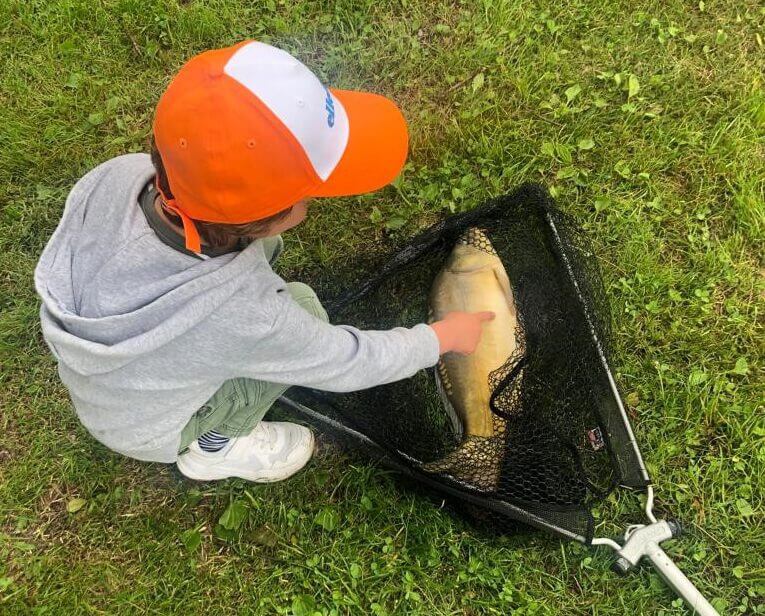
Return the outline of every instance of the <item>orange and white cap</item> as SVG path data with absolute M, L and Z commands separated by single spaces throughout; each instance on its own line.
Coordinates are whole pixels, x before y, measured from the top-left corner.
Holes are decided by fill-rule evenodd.
M 241 224 L 269 217 L 305 198 L 354 195 L 377 190 L 396 178 L 406 159 L 408 144 L 407 125 L 398 107 L 389 99 L 375 94 L 326 88 L 306 66 L 283 50 L 255 41 L 246 41 L 232 47 L 205 52 L 189 60 L 176 75 L 158 103 L 153 126 L 155 142 L 163 160 L 173 196 L 166 204 L 182 218 L 188 249 L 200 253 L 200 239 L 192 220 Z

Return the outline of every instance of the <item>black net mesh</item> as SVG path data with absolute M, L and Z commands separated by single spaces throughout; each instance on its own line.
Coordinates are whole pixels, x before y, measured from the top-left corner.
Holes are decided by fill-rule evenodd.
M 460 499 L 483 520 L 500 530 L 507 521 L 521 521 L 588 542 L 592 538 L 591 508 L 618 484 L 643 487 L 648 482 L 626 421 L 611 388 L 604 362 L 610 356 L 610 312 L 591 245 L 577 224 L 557 208 L 543 188 L 526 184 L 514 192 L 464 214 L 451 216 L 406 243 L 366 254 L 343 270 L 303 272 L 303 278 L 315 287 L 334 323 L 346 323 L 370 330 L 413 325 L 428 320 L 430 287 L 457 243 L 480 231 L 471 241 L 489 240 L 483 249 L 496 252 L 507 271 L 517 312 L 517 329 L 506 334 L 515 337 L 517 347 L 501 366 L 489 374 L 491 428 L 480 436 L 463 432 L 444 402 L 444 391 L 451 387 L 444 366 L 419 373 L 411 379 L 348 394 L 335 394 L 302 389 L 292 390 L 288 396 L 317 412 L 313 419 L 329 418 L 338 424 L 315 421 L 319 427 L 372 452 L 426 484 Z M 339 425 L 353 429 L 358 436 L 344 434 Z

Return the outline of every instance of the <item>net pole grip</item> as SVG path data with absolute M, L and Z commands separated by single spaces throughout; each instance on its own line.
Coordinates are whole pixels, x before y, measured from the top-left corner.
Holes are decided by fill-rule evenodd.
M 647 558 L 672 590 L 679 596 L 700 616 L 719 616 L 719 614 L 661 548 L 660 543 L 678 536 L 681 532 L 681 527 L 677 522 L 661 520 L 647 525 L 634 527 L 625 533 L 625 542 L 623 547 L 617 550 L 618 559 L 614 564 L 615 570 L 621 573 L 625 573 L 637 565 L 643 558 Z
M 649 542 L 645 549 L 645 555 L 651 562 L 653 566 L 665 581 L 688 605 L 698 616 L 719 616 L 718 612 L 713 607 L 657 543 Z

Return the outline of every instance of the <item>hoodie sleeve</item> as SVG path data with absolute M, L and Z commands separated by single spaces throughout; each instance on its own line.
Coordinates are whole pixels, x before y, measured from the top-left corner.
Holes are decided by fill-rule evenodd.
M 227 360 L 232 361 L 239 376 L 290 385 L 300 385 L 328 391 L 345 392 L 363 389 L 410 377 L 420 370 L 434 365 L 439 359 L 439 343 L 434 331 L 428 325 L 420 324 L 412 328 L 397 328 L 385 331 L 360 330 L 346 325 L 332 325 L 311 314 L 290 297 L 286 290 L 273 293 L 261 307 L 258 325 L 242 327 L 238 333 L 231 332 L 237 339 L 233 346 L 226 345 Z

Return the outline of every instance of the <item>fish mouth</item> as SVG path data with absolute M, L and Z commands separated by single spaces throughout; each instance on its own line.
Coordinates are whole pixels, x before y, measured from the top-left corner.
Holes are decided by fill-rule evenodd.
M 493 256 L 498 256 L 498 254 L 484 231 L 476 227 L 470 227 L 458 238 L 457 242 L 458 244 L 472 247 Z

